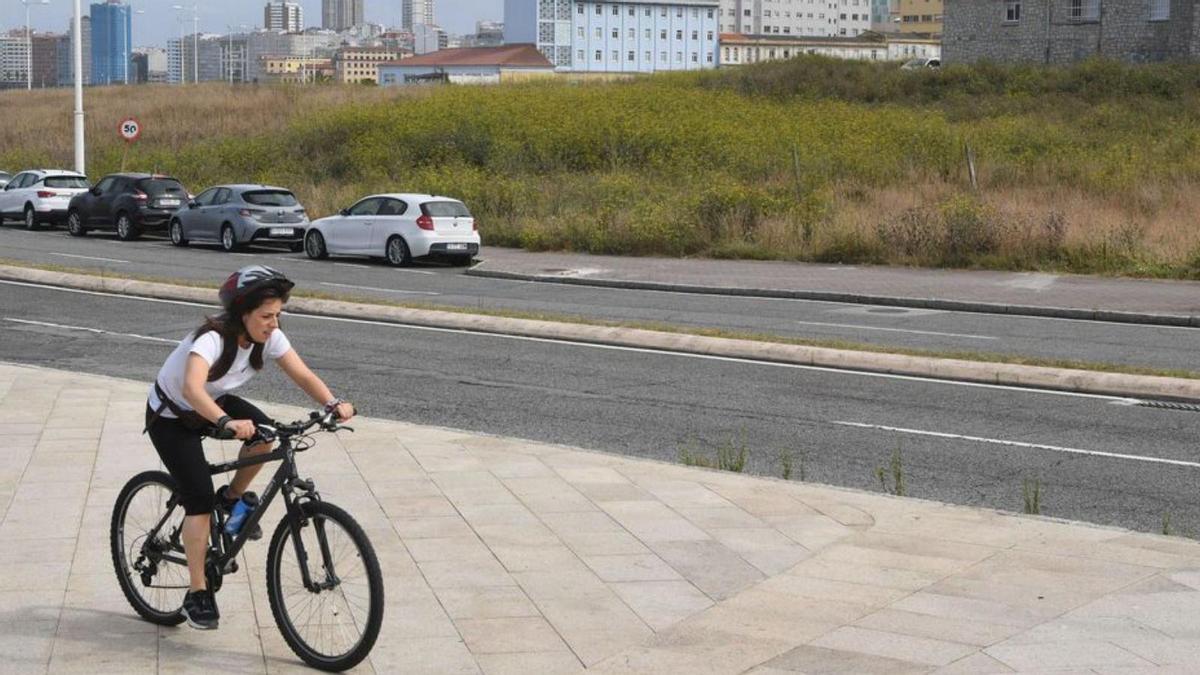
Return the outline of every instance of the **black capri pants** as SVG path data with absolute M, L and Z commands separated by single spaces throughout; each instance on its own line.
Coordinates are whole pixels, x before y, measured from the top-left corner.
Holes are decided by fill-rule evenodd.
M 146 419 L 150 439 L 163 463 L 177 483 L 182 504 L 187 515 L 201 515 L 211 513 L 215 506 L 215 495 L 211 472 L 203 451 L 202 441 L 204 436 L 200 431 L 188 429 L 179 419 L 160 416 L 151 423 L 153 412 L 147 404 Z M 257 424 L 273 424 L 272 420 L 256 406 L 234 395 L 225 395 L 216 400 L 218 404 L 232 419 L 251 419 Z

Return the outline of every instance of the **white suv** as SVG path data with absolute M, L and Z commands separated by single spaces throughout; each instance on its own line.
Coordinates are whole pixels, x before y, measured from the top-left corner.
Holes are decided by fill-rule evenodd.
M 69 203 L 72 197 L 88 190 L 90 186 L 85 175 L 72 171 L 52 170 L 29 170 L 16 174 L 0 192 L 0 225 L 7 218 L 21 218 L 27 229 L 36 229 L 41 223 L 56 224 L 65 222 Z

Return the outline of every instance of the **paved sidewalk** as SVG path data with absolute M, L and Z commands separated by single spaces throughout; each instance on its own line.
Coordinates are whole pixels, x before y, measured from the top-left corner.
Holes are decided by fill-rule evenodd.
M 951 302 L 976 311 L 1007 309 L 1006 313 L 1021 314 L 1049 308 L 1196 318 L 1192 325 L 1200 325 L 1200 282 L 1149 280 L 1070 275 L 796 263 L 785 262 L 604 256 L 572 253 L 538 253 L 509 248 L 485 247 L 479 256 L 483 262 L 466 273 L 481 276 L 495 274 L 535 277 L 583 284 L 598 283 L 664 284 L 692 288 L 720 288 L 727 292 L 772 290 L 816 297 L 837 293 L 845 301 L 869 301 L 887 298 L 917 301 L 902 303 L 953 309 Z
M 369 532 L 385 569 L 387 604 L 384 630 L 364 672 L 517 673 L 821 673 L 1195 672 L 1200 650 L 1200 544 L 1191 541 L 817 486 L 688 468 L 567 448 L 372 419 L 357 422 L 357 434 L 324 435 L 316 449 L 300 456 L 301 475 L 312 475 L 326 498 L 350 510 Z M 265 544 L 249 546 L 241 572 L 228 578 L 220 595 L 222 626 L 216 633 L 157 627 L 137 620 L 117 588 L 108 551 L 108 524 L 117 491 L 134 472 L 155 466 L 153 450 L 140 431 L 146 383 L 0 364 L 0 404 L 8 413 L 0 433 L 0 672 L 299 672 L 271 619 L 263 587 Z M 298 410 L 268 405 L 281 418 L 300 414 Z M 233 454 L 230 443 L 211 455 Z M 279 514 L 267 514 L 268 534 Z

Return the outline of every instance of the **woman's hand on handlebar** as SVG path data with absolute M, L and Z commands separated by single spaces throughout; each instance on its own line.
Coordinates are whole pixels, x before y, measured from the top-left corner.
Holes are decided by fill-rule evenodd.
M 239 440 L 247 440 L 254 436 L 256 429 L 254 421 L 249 419 L 240 419 L 238 420 L 232 420 L 226 423 L 224 429 L 228 430 L 233 433 L 233 437 Z
M 333 410 L 339 423 L 343 423 L 348 421 L 354 417 L 356 411 L 351 403 L 342 400 Z

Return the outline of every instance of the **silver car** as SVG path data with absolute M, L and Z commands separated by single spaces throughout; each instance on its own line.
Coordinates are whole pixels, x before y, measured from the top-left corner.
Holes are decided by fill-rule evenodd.
M 4 188 L 12 178 L 12 174 L 5 171 L 0 171 L 0 188 Z
M 225 251 L 235 251 L 248 244 L 268 244 L 285 245 L 294 251 L 301 251 L 309 221 L 305 210 L 291 191 L 285 188 L 262 185 L 237 184 L 211 187 L 198 195 L 172 217 L 168 229 L 171 241 L 177 246 L 186 246 L 191 241 L 219 243 Z

